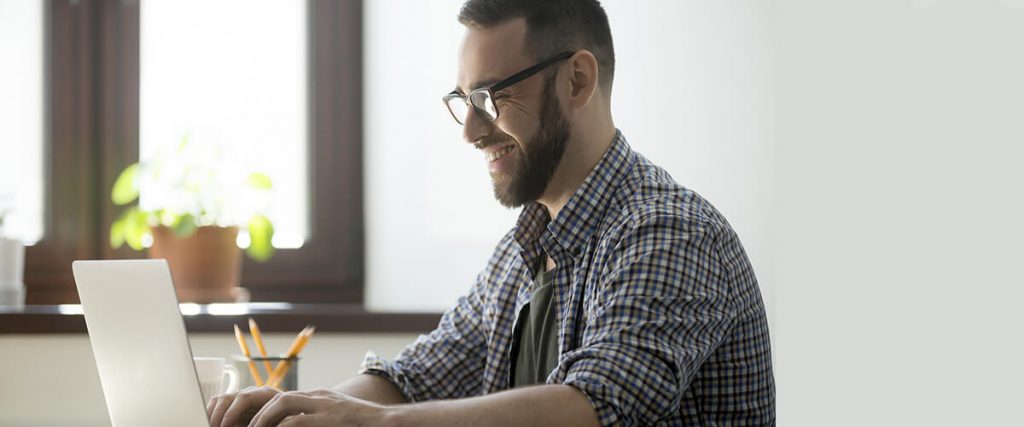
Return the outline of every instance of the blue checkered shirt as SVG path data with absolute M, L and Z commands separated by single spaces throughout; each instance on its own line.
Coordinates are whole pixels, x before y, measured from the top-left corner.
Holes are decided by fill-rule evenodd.
M 775 393 L 765 309 L 754 273 L 734 229 L 709 202 L 675 182 L 668 173 L 631 149 L 619 131 L 611 147 L 552 222 L 543 206 L 533 202 L 524 207 L 514 228 L 501 239 L 487 265 L 466 295 L 444 314 L 437 328 L 408 346 L 392 361 L 368 354 L 362 372 L 380 375 L 396 385 L 411 402 L 485 395 L 509 388 L 514 324 L 521 307 L 530 301 L 535 271 L 545 253 L 554 260 L 553 304 L 558 322 L 559 361 L 546 383 L 573 385 L 588 398 L 603 425 L 775 425 Z

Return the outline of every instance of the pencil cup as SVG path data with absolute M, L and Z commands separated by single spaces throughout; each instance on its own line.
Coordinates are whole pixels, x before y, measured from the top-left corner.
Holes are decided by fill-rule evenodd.
M 266 365 L 264 361 L 268 362 L 271 368 L 271 372 L 276 369 L 279 363 L 286 360 L 289 360 L 287 372 L 280 381 L 279 388 L 285 391 L 293 391 L 298 390 L 298 363 L 301 358 L 271 357 L 265 357 L 253 356 L 251 359 L 262 381 L 266 382 L 271 375 L 266 370 Z M 250 359 L 241 355 L 235 355 L 233 358 L 233 364 L 240 373 L 240 388 L 243 388 L 257 385 L 250 371 L 249 364 Z

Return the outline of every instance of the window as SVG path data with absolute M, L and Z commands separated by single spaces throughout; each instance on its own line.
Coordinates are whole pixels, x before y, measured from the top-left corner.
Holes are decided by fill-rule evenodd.
M 42 203 L 45 185 L 42 163 L 44 132 L 43 117 L 44 108 L 43 61 L 44 8 L 41 0 L 24 1 L 0 0 L 0 70 L 4 70 L 0 86 L 0 127 L 3 131 L 0 149 L 0 215 L 4 215 L 6 236 L 17 238 L 30 245 L 40 240 L 44 231 Z
M 358 1 L 262 2 L 187 2 L 151 0 L 138 2 L 60 1 L 45 4 L 44 68 L 48 120 L 44 169 L 49 187 L 42 197 L 44 235 L 26 254 L 26 281 L 29 304 L 64 303 L 77 301 L 69 264 L 76 259 L 142 257 L 127 249 L 111 250 L 107 241 L 110 225 L 120 211 L 110 202 L 110 188 L 119 171 L 178 133 L 251 143 L 271 149 L 275 160 L 287 156 L 280 171 L 270 170 L 288 209 L 273 213 L 283 225 L 277 244 L 284 246 L 269 263 L 245 262 L 242 279 L 255 301 L 324 302 L 362 302 L 363 273 L 361 129 L 361 5 Z M 216 69 L 212 61 L 226 58 L 192 58 L 191 71 L 184 77 L 173 62 L 188 61 L 177 48 L 160 44 L 202 36 L 201 26 L 236 29 L 232 54 L 221 55 L 243 61 L 253 58 L 253 50 L 288 55 L 286 69 L 259 70 L 239 79 L 237 70 Z M 206 90 L 229 88 L 217 121 L 231 124 L 226 129 L 178 122 L 197 118 L 199 110 L 212 111 L 218 107 L 189 105 L 188 93 L 160 92 L 187 82 Z M 279 119 L 272 136 L 258 135 L 243 126 L 246 122 L 267 120 L 271 115 Z M 272 36 L 253 30 L 272 15 L 274 30 L 289 34 Z M 239 109 L 240 97 L 247 97 L 245 104 L 260 108 Z M 206 40 L 212 49 L 227 45 Z M 207 97 L 194 102 L 216 103 Z M 159 36 L 174 33 L 179 37 Z
M 183 1 L 148 1 L 142 4 L 140 15 L 141 40 L 140 45 L 140 158 L 151 159 L 155 152 L 175 150 L 186 134 L 193 146 L 221 152 L 227 166 L 242 165 L 269 176 L 274 185 L 268 215 L 275 225 L 274 245 L 279 248 L 300 248 L 308 236 L 307 125 L 307 4 L 301 1 L 281 0 L 256 2 L 187 0 Z

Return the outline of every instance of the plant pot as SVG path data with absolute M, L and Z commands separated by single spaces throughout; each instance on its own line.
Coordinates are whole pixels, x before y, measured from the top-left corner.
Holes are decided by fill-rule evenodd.
M 0 306 L 23 306 L 25 299 L 25 289 L 23 281 L 24 263 L 24 247 L 20 240 L 3 238 L 0 238 Z
M 241 252 L 236 243 L 239 227 L 216 227 L 212 226 L 200 227 L 192 234 L 184 238 L 179 237 L 168 227 L 159 226 L 151 228 L 153 243 L 149 250 L 149 256 L 154 259 L 162 258 L 167 260 L 175 286 L 179 302 L 207 303 L 222 302 L 246 302 L 248 293 L 239 287 L 241 271 Z

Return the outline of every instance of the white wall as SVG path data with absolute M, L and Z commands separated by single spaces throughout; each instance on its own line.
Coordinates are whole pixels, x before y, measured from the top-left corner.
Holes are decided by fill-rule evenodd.
M 364 23 L 365 177 L 367 282 L 366 289 L 368 306 L 380 310 L 442 310 L 452 305 L 457 297 L 466 290 L 485 263 L 498 239 L 514 224 L 515 212 L 504 209 L 493 200 L 489 178 L 481 155 L 461 141 L 461 132 L 441 102 L 441 97 L 451 91 L 455 83 L 457 50 L 462 28 L 455 19 L 462 2 L 458 0 L 428 1 L 401 0 L 364 2 Z
M 603 1 L 611 25 L 617 60 L 612 99 L 613 117 L 633 148 L 670 172 L 677 181 L 707 198 L 724 214 L 738 233 L 752 263 L 764 296 L 770 325 L 774 323 L 775 286 L 773 268 L 774 230 L 772 226 L 771 205 L 774 188 L 774 163 L 771 11 L 770 3 L 757 0 L 723 2 L 711 0 L 687 1 L 654 0 L 642 1 Z
M 378 310 L 444 310 L 466 290 L 485 263 L 498 239 L 514 225 L 517 211 L 505 210 L 494 199 L 482 155 L 461 140 L 461 129 L 451 119 L 439 99 L 455 86 L 457 50 L 464 28 L 455 20 L 461 1 L 427 2 L 409 0 L 366 3 L 365 132 L 368 304 Z M 618 60 L 613 94 L 613 113 L 617 123 L 633 147 L 667 169 L 678 181 L 708 197 L 728 218 L 739 233 L 758 274 L 771 318 L 774 304 L 771 261 L 772 233 L 769 214 L 772 189 L 771 87 L 768 6 L 759 1 L 723 2 L 708 0 L 690 1 L 604 1 L 609 16 Z
M 846 1 L 784 0 L 775 2 L 778 50 L 777 115 L 777 291 L 775 351 L 780 426 L 969 426 L 1020 425 L 1024 377 L 1024 322 L 1021 315 L 1024 204 L 1022 198 L 1024 147 L 1024 8 L 1024 2 L 987 0 Z
M 67 335 L 0 335 L 0 426 L 97 426 L 110 424 L 88 337 L 83 334 Z M 358 369 L 367 350 L 391 357 L 416 338 L 414 334 L 343 334 L 317 333 L 304 350 L 299 365 L 299 386 L 304 389 L 332 386 L 354 375 Z M 232 334 L 193 334 L 189 336 L 194 356 L 230 357 L 238 353 L 237 342 Z M 286 334 L 265 334 L 267 349 L 287 348 L 294 336 Z M 138 384 L 142 394 L 149 387 L 159 386 L 154 384 Z

